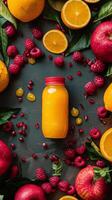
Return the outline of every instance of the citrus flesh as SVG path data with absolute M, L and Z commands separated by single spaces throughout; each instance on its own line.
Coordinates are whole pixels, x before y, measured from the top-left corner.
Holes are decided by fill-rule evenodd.
M 77 198 L 72 196 L 67 195 L 62 197 L 58 200 L 79 200 Z
M 79 29 L 85 27 L 89 22 L 91 18 L 91 13 L 89 8 L 87 4 L 84 2 L 80 0 L 70 0 L 66 2 L 63 7 L 61 13 L 61 17 L 64 24 L 68 27 L 72 29 Z
M 9 76 L 8 71 L 5 64 L 0 60 L 0 93 L 4 91 L 8 85 L 9 83 Z
M 42 12 L 44 8 L 45 2 L 45 0 L 20 0 L 12 1 L 14 0 L 9 0 L 7 1 L 9 10 L 13 16 L 23 22 L 28 22 L 33 20 L 39 16 Z
M 57 54 L 62 53 L 67 49 L 68 45 L 68 41 L 64 33 L 58 30 L 54 30 L 56 29 L 52 30 L 51 30 L 46 33 L 43 38 L 43 44 L 46 49 L 51 52 Z
M 100 1 L 101 0 L 84 0 L 85 2 L 90 3 L 96 3 Z
M 107 88 L 104 94 L 104 103 L 105 107 L 108 111 L 112 112 L 112 82 Z
M 100 148 L 101 152 L 105 159 L 106 159 L 111 162 L 112 162 L 112 128 L 108 129 L 102 136 L 100 142 Z

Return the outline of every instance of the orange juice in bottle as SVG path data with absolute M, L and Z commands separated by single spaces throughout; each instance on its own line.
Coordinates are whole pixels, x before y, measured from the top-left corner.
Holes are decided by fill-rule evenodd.
M 64 77 L 47 77 L 45 80 L 46 86 L 43 91 L 42 98 L 42 129 L 43 133 L 46 138 L 51 138 L 58 139 L 65 138 L 67 134 L 68 130 L 68 116 L 69 110 L 68 112 L 69 104 L 69 97 L 67 89 L 65 87 L 65 81 Z

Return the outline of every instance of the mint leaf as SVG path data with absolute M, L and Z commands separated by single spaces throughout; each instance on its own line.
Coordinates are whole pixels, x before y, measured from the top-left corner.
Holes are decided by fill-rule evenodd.
M 3 28 L 1 26 L 0 29 L 0 38 L 1 44 L 2 48 L 1 46 L 2 50 L 2 53 L 4 61 L 8 67 L 9 62 L 9 58 L 7 54 L 7 50 L 6 52 L 8 44 L 8 38 Z
M 61 176 L 62 171 L 63 167 L 62 162 L 60 161 L 57 163 L 53 163 L 52 167 L 53 171 L 53 176 Z
M 102 5 L 100 9 L 97 17 L 94 21 L 95 22 L 101 21 L 102 20 L 108 17 L 112 16 L 112 1 L 111 0 Z
M 90 38 L 91 32 L 89 31 L 87 32 L 80 35 L 82 36 L 78 39 L 79 40 L 74 43 L 73 39 L 71 43 L 71 44 L 67 51 L 66 56 L 70 55 L 72 52 L 82 50 L 89 48 L 90 44 Z
M 102 177 L 103 178 L 104 178 L 107 183 L 110 183 L 111 181 L 111 177 L 110 173 L 112 170 L 109 169 L 109 167 L 107 167 L 102 169 L 100 168 L 94 168 L 94 180 L 96 180 Z
M 2 0 L 0 0 L 0 15 L 8 21 L 12 23 L 15 27 L 17 30 L 17 26 L 16 21 L 9 11 L 7 7 L 5 5 Z
M 18 113 L 20 110 L 20 108 L 0 108 L 0 125 L 2 125 L 6 123 L 7 121 L 8 123 L 8 121 L 11 117 L 12 115 Z
M 105 76 L 107 77 L 112 76 L 112 65 L 109 65 Z

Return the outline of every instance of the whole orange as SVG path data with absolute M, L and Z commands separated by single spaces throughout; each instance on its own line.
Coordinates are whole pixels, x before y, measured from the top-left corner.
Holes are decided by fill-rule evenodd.
M 16 18 L 23 22 L 28 22 L 33 20 L 39 16 L 42 12 L 44 8 L 45 2 L 45 0 L 15 0 L 17 1 L 12 0 L 8 0 L 7 3 L 8 3 L 8 7 L 12 15 Z

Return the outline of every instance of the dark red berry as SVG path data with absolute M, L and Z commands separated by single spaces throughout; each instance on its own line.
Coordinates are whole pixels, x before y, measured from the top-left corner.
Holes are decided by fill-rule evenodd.
M 97 114 L 99 118 L 105 118 L 107 115 L 107 111 L 105 107 L 103 106 L 101 106 L 97 108 Z
M 94 128 L 89 131 L 89 135 L 94 139 L 98 139 L 101 138 L 101 133 L 99 129 L 98 128 Z
M 15 45 L 9 45 L 7 49 L 7 54 L 8 56 L 13 58 L 14 57 L 18 54 L 18 51 Z
M 81 167 L 85 167 L 86 163 L 84 159 L 80 156 L 77 156 L 74 160 L 74 165 L 79 168 Z
M 32 30 L 32 34 L 34 37 L 35 38 L 38 40 L 39 40 L 43 37 L 43 33 L 41 29 L 38 27 L 34 27 Z
M 16 34 L 16 30 L 14 26 L 11 24 L 9 26 L 8 24 L 5 28 L 5 31 L 8 37 L 12 37 Z
M 61 192 L 67 192 L 69 187 L 69 185 L 68 181 L 65 181 L 63 180 L 59 182 L 58 187 Z
M 89 81 L 91 82 L 86 83 L 84 87 L 85 91 L 88 95 L 93 95 L 96 91 L 96 86 L 94 82 L 93 81 Z
M 54 61 L 54 64 L 58 67 L 63 67 L 64 65 L 64 60 L 63 56 L 57 56 L 59 57 L 55 57 L 53 63 Z
M 30 51 L 30 53 L 31 57 L 35 59 L 39 58 L 43 56 L 43 52 L 38 48 L 36 47 L 34 48 Z
M 72 57 L 73 61 L 78 62 L 82 62 L 84 59 L 84 57 L 82 53 L 78 51 L 77 51 L 73 53 Z
M 18 140 L 22 143 L 24 142 L 24 138 L 22 137 L 21 136 Z

